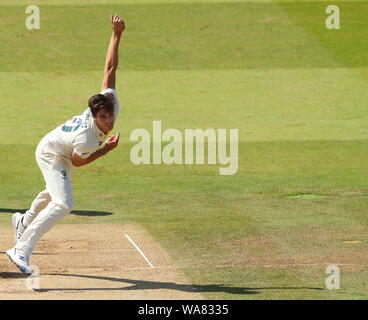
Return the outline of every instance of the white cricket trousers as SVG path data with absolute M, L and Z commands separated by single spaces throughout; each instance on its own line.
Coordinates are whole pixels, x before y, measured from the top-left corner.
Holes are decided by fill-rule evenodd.
M 73 202 L 71 179 L 74 167 L 69 160 L 58 157 L 49 152 L 46 138 L 43 138 L 37 147 L 35 155 L 37 163 L 43 175 L 46 185 L 46 189 L 38 194 L 32 203 L 31 207 L 25 214 L 24 221 L 27 226 L 23 234 L 15 246 L 17 250 L 28 256 L 32 254 L 34 248 L 39 240 L 51 227 L 72 210 Z

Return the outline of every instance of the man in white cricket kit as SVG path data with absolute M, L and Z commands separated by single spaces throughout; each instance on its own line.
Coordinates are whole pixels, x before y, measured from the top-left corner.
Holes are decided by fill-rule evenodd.
M 119 110 L 119 105 L 115 90 L 116 77 L 115 73 L 118 65 L 118 49 L 121 35 L 125 28 L 125 24 L 118 15 L 111 15 L 110 21 L 113 31 L 107 52 L 101 92 L 91 97 L 88 101 L 89 108 L 79 115 L 74 117 L 47 134 L 39 143 L 36 150 L 36 160 L 46 183 L 46 189 L 38 194 L 32 203 L 31 207 L 24 215 L 18 212 L 13 215 L 12 219 L 15 235 L 15 246 L 6 252 L 11 261 L 24 273 L 31 274 L 31 269 L 29 265 L 29 258 L 39 239 L 58 221 L 72 210 L 73 202 L 71 179 L 74 168 L 85 165 L 105 155 L 118 145 L 119 133 L 109 137 L 103 146 L 104 141 L 112 129 Z

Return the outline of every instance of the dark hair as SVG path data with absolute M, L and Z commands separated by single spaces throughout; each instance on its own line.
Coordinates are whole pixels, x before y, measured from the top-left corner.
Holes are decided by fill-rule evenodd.
M 114 106 L 112 100 L 102 94 L 98 94 L 93 96 L 88 100 L 88 104 L 90 108 L 93 115 L 96 116 L 99 110 L 103 109 L 107 112 L 114 112 Z

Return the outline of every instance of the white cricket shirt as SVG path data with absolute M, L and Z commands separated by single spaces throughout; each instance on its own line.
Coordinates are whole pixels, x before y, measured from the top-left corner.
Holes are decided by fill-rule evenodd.
M 71 161 L 73 151 L 82 158 L 88 158 L 93 153 L 100 148 L 107 136 L 95 125 L 90 108 L 89 108 L 79 115 L 75 116 L 46 135 L 44 139 L 46 142 L 46 149 L 48 153 L 67 159 Z M 101 94 L 108 95 L 113 95 L 114 101 L 114 109 L 115 121 L 117 117 L 119 109 L 119 103 L 114 89 L 109 88 L 100 92 Z

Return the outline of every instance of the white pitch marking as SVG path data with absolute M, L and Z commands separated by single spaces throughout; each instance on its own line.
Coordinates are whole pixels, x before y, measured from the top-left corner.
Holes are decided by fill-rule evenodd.
M 317 266 L 327 264 L 329 263 L 319 263 L 317 264 L 301 264 L 295 265 L 297 264 L 287 265 L 245 265 L 241 267 L 261 267 L 268 268 L 287 267 L 310 266 Z M 208 269 L 210 267 L 208 266 L 202 265 L 186 265 L 188 266 L 183 265 L 181 266 L 169 266 L 155 267 L 155 269 L 164 269 L 162 270 L 169 269 L 200 269 L 204 268 Z M 151 269 L 151 267 L 119 267 L 119 270 L 147 270 Z M 88 271 L 96 269 L 97 270 L 111 271 L 111 269 L 109 268 L 85 268 L 81 269 L 69 269 L 72 270 L 88 270 Z M 220 265 L 216 266 L 211 266 L 213 268 L 238 268 L 238 266 L 232 265 Z M 363 266 L 359 264 L 340 263 L 342 264 L 334 264 L 338 266 L 346 265 Z
M 102 250 L 89 250 L 71 251 L 57 251 L 53 253 L 42 253 L 45 254 L 66 254 L 83 253 L 102 252 L 121 252 L 132 251 L 135 249 L 110 249 L 104 250 L 100 249 Z
M 155 268 L 154 267 L 144 254 L 140 249 L 126 233 L 125 236 L 132 244 L 142 256 L 149 265 L 151 268 Z

